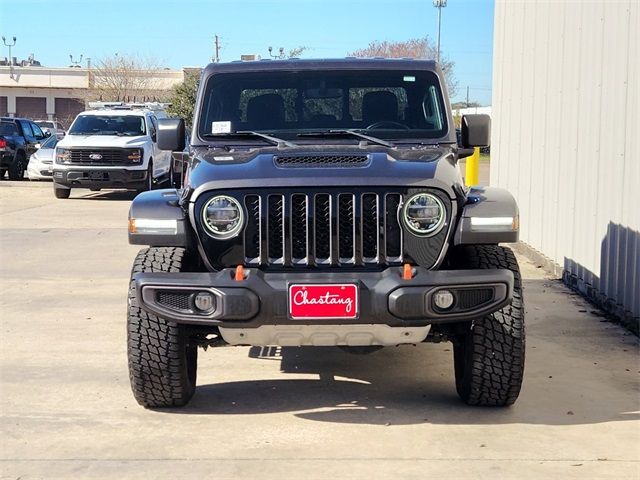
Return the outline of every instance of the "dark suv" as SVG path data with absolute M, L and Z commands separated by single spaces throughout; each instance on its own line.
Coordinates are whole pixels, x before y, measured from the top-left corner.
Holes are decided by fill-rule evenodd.
M 184 406 L 195 392 L 198 347 L 225 345 L 282 346 L 337 346 L 355 353 L 369 353 L 385 346 L 446 341 L 453 341 L 456 388 L 464 401 L 473 405 L 511 405 L 520 393 L 524 365 L 524 309 L 519 268 L 512 251 L 498 244 L 518 240 L 518 208 L 511 194 L 498 188 L 465 188 L 457 162 L 475 147 L 489 145 L 489 118 L 481 115 L 464 116 L 459 147 L 442 73 L 433 61 L 361 59 L 236 62 L 210 65 L 204 70 L 198 94 L 184 185 L 180 190 L 157 190 L 137 195 L 130 209 L 129 243 L 149 245 L 135 258 L 129 292 L 128 325 L 128 353 L 131 384 L 136 400 L 145 407 Z M 158 141 L 160 148 L 177 152 L 184 150 L 184 122 L 178 118 L 159 121 Z
M 8 172 L 10 180 L 22 180 L 30 157 L 40 147 L 40 143 L 50 135 L 50 133 L 43 133 L 40 127 L 30 120 L 22 118 L 4 117 L 0 117 L 0 180 Z

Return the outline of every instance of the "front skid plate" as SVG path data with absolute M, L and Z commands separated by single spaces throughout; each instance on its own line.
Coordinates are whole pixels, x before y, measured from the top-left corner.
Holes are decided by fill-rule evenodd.
M 392 346 L 400 344 L 413 344 L 425 341 L 431 326 L 413 327 L 393 327 L 381 324 L 370 324 L 336 325 L 331 325 L 265 325 L 255 328 L 219 328 L 220 334 L 226 342 L 232 345 L 271 346 Z

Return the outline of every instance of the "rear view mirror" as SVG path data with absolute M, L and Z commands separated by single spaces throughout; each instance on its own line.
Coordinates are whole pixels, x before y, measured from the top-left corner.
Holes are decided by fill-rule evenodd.
M 484 114 L 472 114 L 462 116 L 461 135 L 461 146 L 466 148 L 473 147 L 486 147 L 490 146 L 491 126 L 491 120 L 489 116 Z
M 162 150 L 173 151 L 182 151 L 185 147 L 185 124 L 183 119 L 159 119 L 158 121 L 157 140 L 158 148 Z
M 305 98 L 312 99 L 333 99 L 342 97 L 342 89 L 338 88 L 309 88 L 304 91 Z

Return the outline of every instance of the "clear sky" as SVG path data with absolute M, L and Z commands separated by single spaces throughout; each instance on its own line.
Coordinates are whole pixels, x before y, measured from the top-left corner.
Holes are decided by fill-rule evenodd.
M 153 58 L 167 67 L 202 66 L 208 63 L 213 55 L 213 35 L 218 34 L 221 39 L 221 61 L 238 60 L 241 54 L 256 53 L 268 59 L 267 46 L 290 48 L 303 45 L 309 47 L 302 58 L 325 57 L 341 57 L 376 40 L 398 41 L 427 36 L 435 39 L 437 35 L 437 10 L 430 0 L 110 0 L 0 0 L 0 36 L 18 38 L 11 55 L 24 59 L 31 53 L 45 66 L 69 66 L 69 55 L 89 57 L 95 60 L 118 53 Z M 449 0 L 443 10 L 441 51 L 456 63 L 455 75 L 459 82 L 459 91 L 454 99 L 461 100 L 466 97 L 466 87 L 470 86 L 470 100 L 490 105 L 493 31 L 493 0 Z M 0 57 L 8 56 L 8 49 L 1 44 Z

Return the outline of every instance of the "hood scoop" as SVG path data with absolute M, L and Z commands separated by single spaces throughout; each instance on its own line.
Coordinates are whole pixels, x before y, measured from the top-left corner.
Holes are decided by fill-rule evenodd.
M 345 168 L 364 167 L 368 166 L 371 160 L 370 155 L 363 154 L 357 155 L 333 154 L 289 154 L 287 155 L 274 155 L 274 162 L 278 167 L 293 168 Z

